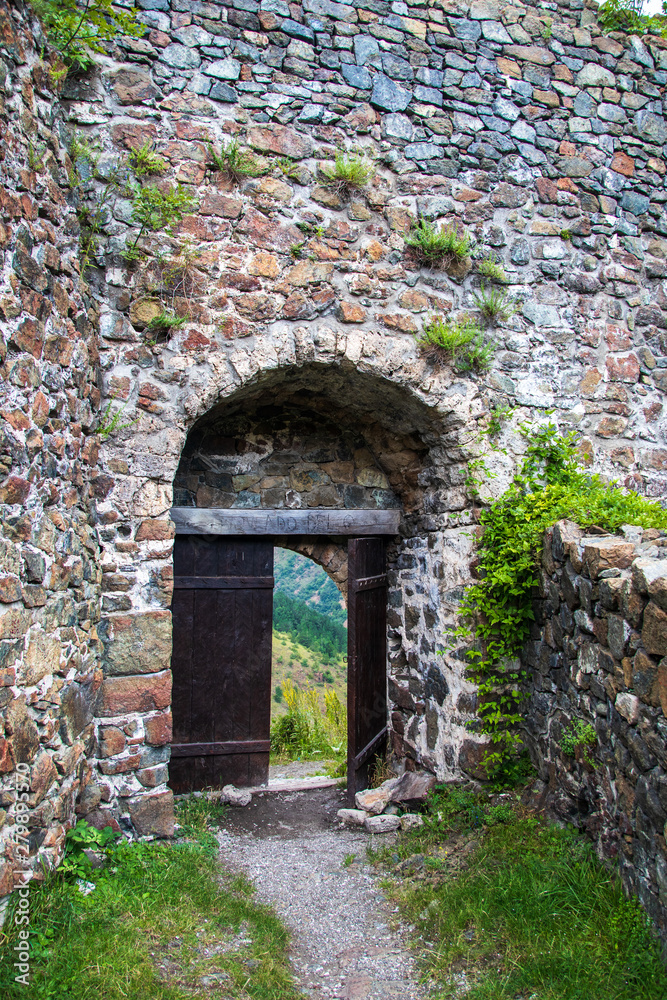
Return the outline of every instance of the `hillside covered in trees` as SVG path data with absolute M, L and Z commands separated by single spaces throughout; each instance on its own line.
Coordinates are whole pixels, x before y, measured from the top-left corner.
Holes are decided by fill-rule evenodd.
M 347 616 L 342 596 L 336 585 L 319 565 L 301 554 L 280 548 L 274 548 L 274 557 L 275 598 L 281 592 L 301 601 L 321 614 L 342 625 L 346 626 Z

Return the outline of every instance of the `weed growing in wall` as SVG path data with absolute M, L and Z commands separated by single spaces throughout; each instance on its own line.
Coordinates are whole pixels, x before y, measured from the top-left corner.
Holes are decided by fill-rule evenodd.
M 137 422 L 136 419 L 123 423 L 122 419 L 125 408 L 122 404 L 118 409 L 112 410 L 114 400 L 111 399 L 100 418 L 99 424 L 97 428 L 97 432 L 104 441 L 117 432 L 131 426 Z
M 133 188 L 132 219 L 140 227 L 133 243 L 127 246 L 122 254 L 125 260 L 130 261 L 138 259 L 142 254 L 138 243 L 146 233 L 152 231 L 172 231 L 174 226 L 187 214 L 196 208 L 196 199 L 184 188 L 179 184 L 164 191 L 154 185 Z
M 168 165 L 167 161 L 156 153 L 150 143 L 146 142 L 141 147 L 137 147 L 131 150 L 129 157 L 130 165 L 137 178 L 152 175 L 161 175 L 168 169 Z
M 446 268 L 458 260 L 462 260 L 471 255 L 473 247 L 472 238 L 464 231 L 460 231 L 456 225 L 444 225 L 437 229 L 435 223 L 421 218 L 405 238 L 406 245 L 418 261 L 429 266 L 442 266 Z
M 323 183 L 334 190 L 341 196 L 349 195 L 353 191 L 361 189 L 372 179 L 374 172 L 373 164 L 368 164 L 360 157 L 354 154 L 350 155 L 342 153 L 337 153 L 333 165 L 326 164 L 320 167 Z
M 460 372 L 485 370 L 490 366 L 493 353 L 493 346 L 485 340 L 484 336 L 475 322 L 467 316 L 456 319 L 431 316 L 425 324 L 422 333 L 417 336 L 417 345 L 423 356 L 435 363 L 449 363 Z
M 478 548 L 478 581 L 467 588 L 460 610 L 465 623 L 454 634 L 471 643 L 466 653 L 479 694 L 478 713 L 483 733 L 491 738 L 486 760 L 490 774 L 518 751 L 522 741 L 518 729 L 521 722 L 522 682 L 526 679 L 518 658 L 533 621 L 531 589 L 539 584 L 538 563 L 544 532 L 560 519 L 569 518 L 584 528 L 596 525 L 613 532 L 625 523 L 657 528 L 667 527 L 667 512 L 659 504 L 626 492 L 581 469 L 574 435 L 560 435 L 552 423 L 536 429 L 523 428 L 528 445 L 522 467 L 505 494 L 481 513 L 482 536 Z
M 209 142 L 207 147 L 209 155 L 209 168 L 236 184 L 247 178 L 259 177 L 265 171 L 255 156 L 246 150 L 242 150 L 237 139 L 233 139 L 226 145 L 222 145 L 218 152 Z
M 501 289 L 482 285 L 481 291 L 472 297 L 485 322 L 490 325 L 497 325 L 508 321 L 516 311 L 516 303 Z
M 494 260 L 487 258 L 478 262 L 478 272 L 484 277 L 497 284 L 506 284 L 508 279 L 505 271 L 502 265 Z
M 597 733 L 592 725 L 580 719 L 572 721 L 562 734 L 560 740 L 560 748 L 566 755 L 574 757 L 579 749 L 584 759 L 588 764 L 593 765 L 592 750 L 598 743 Z
M 157 316 L 150 320 L 146 328 L 147 342 L 153 346 L 156 344 L 167 341 L 175 331 L 179 329 L 188 322 L 188 317 L 179 317 L 174 313 L 167 310 L 162 310 Z
M 31 5 L 44 25 L 50 43 L 59 53 L 70 70 L 74 72 L 85 72 L 95 64 L 94 53 L 105 52 L 105 45 L 119 35 L 142 37 L 146 29 L 135 17 L 133 8 L 128 9 L 116 5 L 110 0 L 31 0 Z

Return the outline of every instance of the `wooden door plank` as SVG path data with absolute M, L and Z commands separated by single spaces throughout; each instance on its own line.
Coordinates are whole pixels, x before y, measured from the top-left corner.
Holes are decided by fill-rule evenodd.
M 237 539 L 195 535 L 178 538 L 175 548 L 175 617 L 174 656 L 175 686 L 180 692 L 182 710 L 175 704 L 178 737 L 174 746 L 174 759 L 170 769 L 170 783 L 176 791 L 200 789 L 211 785 L 264 783 L 268 780 L 271 680 L 271 647 L 273 548 L 270 539 Z
M 348 795 L 352 800 L 356 791 L 368 786 L 368 765 L 372 756 L 382 751 L 386 736 L 387 714 L 386 669 L 386 611 L 387 589 L 385 545 L 383 538 L 355 538 L 350 540 L 348 547 Z

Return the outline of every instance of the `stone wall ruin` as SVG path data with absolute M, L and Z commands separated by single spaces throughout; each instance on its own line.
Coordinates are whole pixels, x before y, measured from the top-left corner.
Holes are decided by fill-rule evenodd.
M 39 53 L 40 29 L 19 3 L 2 10 L 4 156 L 1 181 L 3 430 L 3 566 L 0 662 L 3 713 L 0 895 L 13 885 L 14 763 L 30 763 L 34 785 L 29 867 L 58 857 L 65 828 L 80 814 L 145 835 L 170 833 L 170 623 L 173 487 L 189 502 L 216 505 L 400 505 L 404 518 L 392 552 L 389 624 L 392 747 L 401 766 L 430 768 L 440 779 L 475 774 L 481 746 L 473 731 L 475 698 L 458 650 L 440 655 L 470 569 L 474 509 L 464 483 L 491 408 L 517 408 L 502 435 L 490 491 L 502 491 L 522 446 L 512 428 L 553 408 L 562 428 L 576 427 L 591 466 L 650 496 L 664 496 L 667 464 L 664 399 L 667 382 L 667 220 L 665 216 L 667 42 L 600 33 L 592 0 L 508 5 L 491 1 L 414 3 L 254 0 L 139 0 L 146 37 L 117 41 L 92 75 L 65 81 L 57 98 Z M 481 258 L 501 262 L 518 309 L 506 324 L 486 332 L 497 348 L 491 371 L 474 378 L 424 360 L 413 337 L 429 313 L 475 314 Z M 330 463 L 298 446 L 294 465 L 267 479 L 257 452 L 252 469 L 193 469 L 196 437 L 206 422 L 246 420 L 234 441 L 255 435 L 264 405 L 285 431 L 310 407 L 337 455 Z M 199 206 L 173 227 L 142 238 L 145 257 L 130 265 L 120 253 L 137 235 L 129 192 L 109 185 L 130 152 L 148 142 L 169 169 L 144 183 L 183 184 Z M 422 267 L 406 251 L 404 236 L 416 217 L 457 223 L 477 240 L 477 258 L 449 271 Z M 340 150 L 361 151 L 376 171 L 366 188 L 346 199 L 322 183 L 320 164 Z M 83 283 L 76 268 L 76 210 L 108 199 L 106 228 Z M 266 172 L 236 185 L 211 169 L 209 149 L 234 139 L 254 153 Z M 158 344 L 146 327 L 166 307 L 186 321 Z M 93 416 L 111 406 L 125 426 L 101 440 Z M 75 130 L 95 153 L 70 162 L 65 148 Z M 354 459 L 362 437 L 371 456 Z

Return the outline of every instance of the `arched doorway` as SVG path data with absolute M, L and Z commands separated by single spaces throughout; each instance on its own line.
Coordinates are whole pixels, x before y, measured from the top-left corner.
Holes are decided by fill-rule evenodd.
M 215 408 L 193 425 L 175 478 L 172 517 L 177 531 L 174 554 L 173 649 L 173 696 L 174 738 L 170 782 L 175 791 L 221 784 L 253 785 L 265 783 L 268 774 L 271 685 L 272 547 L 278 541 L 328 557 L 349 602 L 348 659 L 348 770 L 350 791 L 366 786 L 369 761 L 385 746 L 387 730 L 387 609 L 386 540 L 398 536 L 404 501 L 413 502 L 417 491 L 416 460 L 428 451 L 412 430 L 406 432 L 404 414 L 378 421 L 379 404 L 372 413 L 359 414 L 359 400 L 319 389 L 287 384 L 274 391 L 261 390 Z

